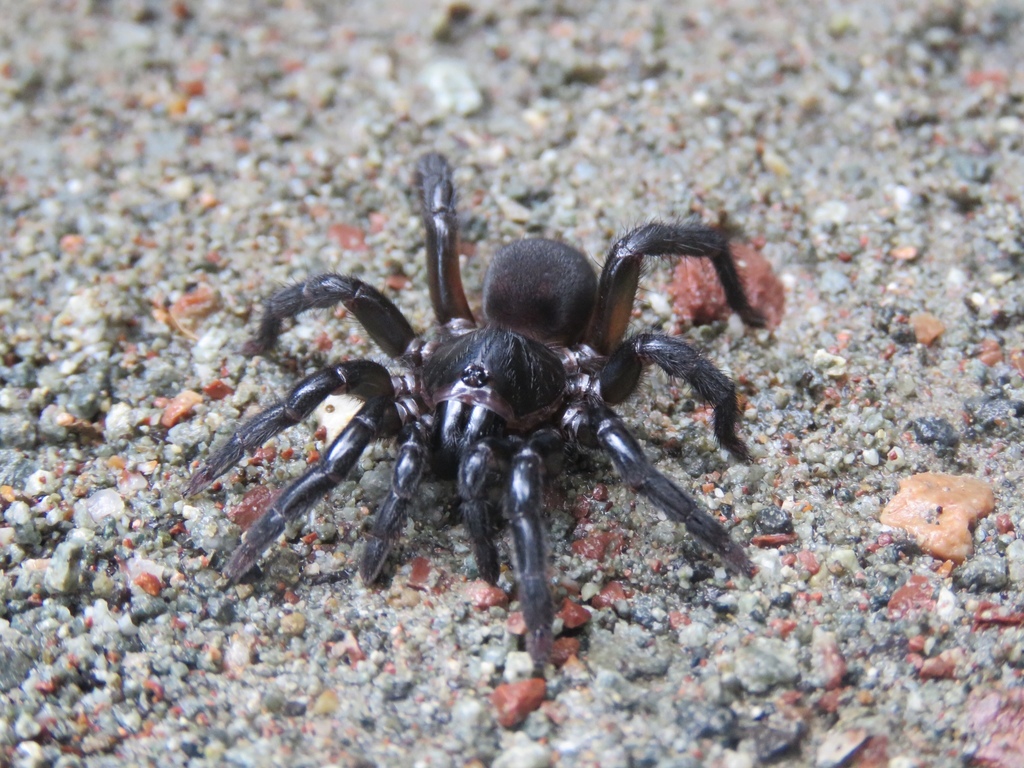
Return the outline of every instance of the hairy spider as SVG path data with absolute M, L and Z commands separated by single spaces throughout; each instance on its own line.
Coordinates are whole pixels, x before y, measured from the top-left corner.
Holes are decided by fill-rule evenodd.
M 458 263 L 458 232 L 452 171 L 443 155 L 427 153 L 418 164 L 416 176 L 426 234 L 429 289 L 437 324 L 430 336 L 421 338 L 391 300 L 357 277 L 325 273 L 277 291 L 265 301 L 259 330 L 244 350 L 253 355 L 274 346 L 285 319 L 311 309 L 343 304 L 381 349 L 402 366 L 399 374 L 367 359 L 341 362 L 307 376 L 284 399 L 245 422 L 190 478 L 185 495 L 198 494 L 249 451 L 308 416 L 329 394 L 351 394 L 365 402 L 317 463 L 286 488 L 250 528 L 223 571 L 230 581 L 240 580 L 291 520 L 305 513 L 344 479 L 370 441 L 398 435 L 398 450 L 390 492 L 378 510 L 359 570 L 366 584 L 378 579 L 428 463 L 437 476 L 456 479 L 462 515 L 481 577 L 494 584 L 500 575 L 496 538 L 504 525 L 510 526 L 518 596 L 527 628 L 527 648 L 535 662 L 542 665 L 551 651 L 554 610 L 549 585 L 542 510 L 544 481 L 560 470 L 565 443 L 604 448 L 622 478 L 685 528 L 733 572 L 750 574 L 752 564 L 724 528 L 675 483 L 655 469 L 612 406 L 630 397 L 650 363 L 687 382 L 713 409 L 714 432 L 718 442 L 740 458 L 748 458 L 747 448 L 735 432 L 738 410 L 734 383 L 683 339 L 645 332 L 624 339 L 644 261 L 655 255 L 708 257 L 716 270 L 729 304 L 749 326 L 762 326 L 765 318 L 747 301 L 727 241 L 719 233 L 694 220 L 673 224 L 654 221 L 630 230 L 612 246 L 599 278 L 583 253 L 554 239 L 523 239 L 498 249 L 483 280 L 483 323 L 476 322 L 464 293 Z

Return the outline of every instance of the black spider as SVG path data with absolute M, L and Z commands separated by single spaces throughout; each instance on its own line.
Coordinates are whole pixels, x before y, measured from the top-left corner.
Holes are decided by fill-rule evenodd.
M 428 154 L 418 163 L 417 178 L 427 239 L 429 289 L 438 325 L 427 339 L 418 336 L 397 307 L 377 290 L 351 275 L 321 274 L 279 291 L 266 300 L 258 333 L 244 348 L 251 355 L 273 347 L 284 320 L 310 309 L 344 304 L 383 351 L 404 368 L 397 375 L 372 360 L 351 360 L 320 370 L 301 381 L 285 399 L 249 420 L 191 476 L 185 495 L 197 494 L 252 449 L 307 416 L 329 395 L 347 393 L 365 401 L 319 462 L 286 488 L 249 530 L 223 571 L 228 580 L 239 581 L 291 520 L 303 514 L 344 479 L 371 440 L 398 435 L 399 448 L 390 492 L 377 513 L 359 571 L 366 584 L 378 579 L 428 463 L 437 475 L 456 479 L 462 514 L 481 576 L 493 584 L 500 577 L 496 538 L 504 523 L 511 527 L 518 596 L 527 627 L 527 648 L 537 664 L 544 663 L 551 649 L 554 611 L 548 582 L 542 513 L 544 479 L 559 471 L 565 442 L 606 449 L 621 476 L 738 573 L 751 573 L 751 562 L 722 526 L 671 480 L 655 469 L 612 406 L 634 393 L 645 367 L 652 364 L 685 381 L 714 408 L 714 431 L 719 443 L 741 458 L 748 458 L 747 448 L 735 432 L 738 411 L 734 383 L 685 341 L 646 332 L 624 339 L 644 260 L 653 255 L 699 256 L 712 260 L 729 304 L 748 325 L 763 326 L 764 318 L 745 297 L 726 239 L 695 220 L 676 224 L 652 222 L 628 231 L 611 249 L 599 279 L 584 254 L 566 244 L 546 239 L 525 239 L 499 248 L 484 278 L 483 323 L 477 324 L 464 295 L 458 264 L 455 194 L 450 167 L 443 155 Z

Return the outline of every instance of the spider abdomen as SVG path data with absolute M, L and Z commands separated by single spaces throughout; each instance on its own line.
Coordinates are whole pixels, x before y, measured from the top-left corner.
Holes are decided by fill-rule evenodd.
M 483 311 L 488 321 L 541 341 L 569 346 L 579 341 L 585 331 L 595 303 L 597 279 L 594 269 L 585 255 L 576 249 L 555 240 L 537 238 L 517 241 L 504 246 L 495 253 L 488 268 L 484 283 Z

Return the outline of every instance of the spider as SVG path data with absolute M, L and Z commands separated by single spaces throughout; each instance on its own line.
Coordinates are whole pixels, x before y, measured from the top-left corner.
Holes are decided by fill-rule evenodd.
M 736 429 L 738 410 L 734 383 L 683 339 L 642 332 L 625 338 L 642 267 L 651 256 L 703 256 L 713 263 L 730 306 L 749 326 L 764 326 L 764 316 L 747 301 L 726 238 L 694 219 L 679 223 L 650 222 L 626 232 L 611 248 L 599 277 L 582 252 L 554 239 L 522 239 L 499 248 L 484 278 L 482 322 L 477 322 L 466 299 L 458 264 L 456 196 L 451 168 L 442 154 L 423 155 L 415 170 L 426 234 L 428 280 L 436 326 L 428 336 L 419 336 L 393 302 L 358 277 L 324 273 L 279 290 L 265 300 L 258 332 L 243 348 L 250 355 L 273 348 L 285 320 L 311 309 L 343 304 L 402 372 L 363 358 L 341 362 L 318 371 L 299 382 L 284 399 L 248 420 L 194 472 L 185 490 L 187 497 L 201 492 L 249 451 L 308 416 L 330 394 L 349 394 L 364 403 L 316 464 L 288 486 L 247 532 L 222 572 L 233 583 L 242 578 L 291 521 L 307 512 L 346 477 L 370 441 L 397 436 L 398 449 L 390 491 L 376 513 L 359 569 L 367 585 L 378 579 L 427 468 L 442 478 L 455 479 L 462 516 L 481 578 L 493 584 L 501 573 L 496 541 L 504 525 L 511 529 L 514 570 L 527 631 L 526 648 L 538 666 L 547 660 L 552 646 L 554 609 L 548 581 L 543 514 L 543 492 L 546 481 L 560 471 L 566 445 L 605 449 L 623 480 L 687 530 L 734 573 L 750 574 L 754 570 L 742 547 L 678 485 L 655 468 L 613 407 L 635 392 L 645 368 L 652 364 L 685 381 L 713 408 L 714 434 L 721 445 L 743 460 L 750 456 Z

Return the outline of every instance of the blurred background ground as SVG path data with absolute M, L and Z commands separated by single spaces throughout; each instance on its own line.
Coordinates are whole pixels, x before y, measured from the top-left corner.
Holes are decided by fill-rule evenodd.
M 19 2 L 0 0 L 0 385 L 0 763 L 24 766 L 202 765 L 633 766 L 1019 765 L 1024 706 L 1020 685 L 1024 568 L 1020 490 L 1024 291 L 1021 284 L 1024 93 L 1021 5 L 1011 2 L 509 2 Z M 451 484 L 428 482 L 384 586 L 367 590 L 355 575 L 362 534 L 389 481 L 392 447 L 373 447 L 352 476 L 272 553 L 254 582 L 231 588 L 218 575 L 255 488 L 283 486 L 322 445 L 314 421 L 289 431 L 200 497 L 180 498 L 190 468 L 244 416 L 326 361 L 376 354 L 348 318 L 310 317 L 284 336 L 278 352 L 249 360 L 239 353 L 259 299 L 281 283 L 329 268 L 384 287 L 420 329 L 430 324 L 412 168 L 425 150 L 444 151 L 458 170 L 467 290 L 475 297 L 490 252 L 511 239 L 544 233 L 579 245 L 598 262 L 619 231 L 648 218 L 696 214 L 759 249 L 787 289 L 787 310 L 774 331 L 747 331 L 734 319 L 681 331 L 739 381 L 754 462 L 741 465 L 713 445 L 704 410 L 685 387 L 657 374 L 624 411 L 654 462 L 729 522 L 761 570 L 752 580 L 734 580 L 617 480 L 603 457 L 581 458 L 550 494 L 551 575 L 558 599 L 587 607 L 586 623 L 562 632 L 573 658 L 548 672 L 545 702 L 514 729 L 500 726 L 491 692 L 528 674 L 507 601 L 484 609 Z M 974 556 L 953 569 L 878 520 L 903 478 L 927 470 L 982 478 L 994 490 L 995 510 L 973 531 Z M 648 274 L 635 327 L 676 330 L 671 264 Z

